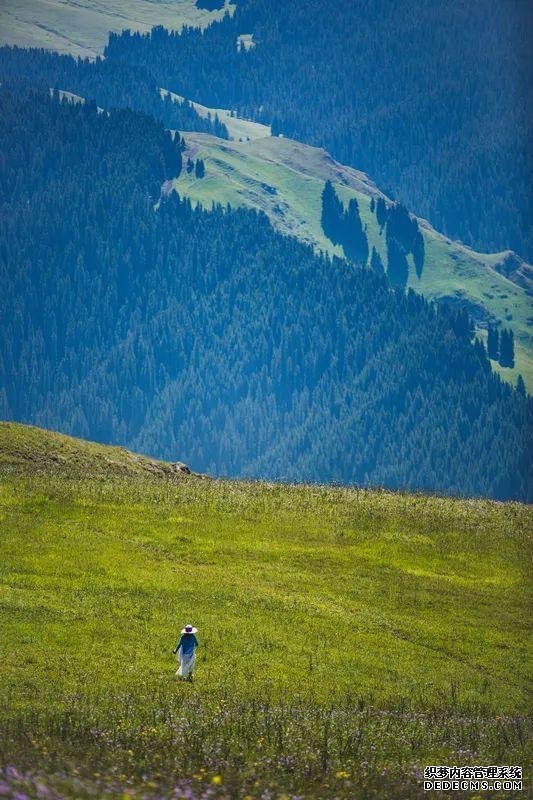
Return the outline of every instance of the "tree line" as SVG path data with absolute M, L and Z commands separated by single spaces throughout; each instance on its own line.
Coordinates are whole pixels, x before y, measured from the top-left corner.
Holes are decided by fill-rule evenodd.
M 427 218 L 439 230 L 482 251 L 500 251 L 511 248 L 526 258 L 533 259 L 529 178 L 533 171 L 533 150 L 529 124 L 533 114 L 530 86 L 533 7 L 530 3 L 495 3 L 491 0 L 466 3 L 461 0 L 428 3 L 423 0 L 361 0 L 356 3 L 339 3 L 332 0 L 303 0 L 283 5 L 282 24 L 278 0 L 246 0 L 238 3 L 234 14 L 202 31 L 190 28 L 176 34 L 157 27 L 147 34 L 111 34 L 105 57 L 111 61 L 150 68 L 162 84 L 211 107 L 223 107 L 272 125 L 273 131 L 329 150 L 337 160 L 368 172 L 388 196 L 401 200 L 420 217 Z M 234 46 L 239 34 L 253 32 L 255 46 L 247 50 Z
M 378 196 L 377 201 L 372 197 L 370 204 L 370 211 L 376 214 L 376 218 L 381 229 L 386 228 L 387 260 L 387 275 L 391 285 L 400 289 L 405 289 L 409 275 L 408 255 L 412 254 L 417 277 L 421 277 L 424 263 L 425 251 L 424 241 L 416 218 L 410 214 L 404 205 L 400 203 L 387 204 L 382 196 Z M 335 245 L 341 244 L 346 258 L 356 264 L 366 265 L 369 257 L 368 239 L 360 218 L 358 203 L 355 198 L 350 199 L 347 209 L 339 198 L 331 181 L 327 179 L 321 197 L 321 223 L 324 233 Z M 384 267 L 377 251 L 373 248 L 369 265 L 375 270 L 383 273 Z
M 224 139 L 229 139 L 228 130 L 216 114 L 209 118 L 201 117 L 188 100 L 179 101 L 166 94 L 162 99 L 156 80 L 149 67 L 139 67 L 100 58 L 95 60 L 83 59 L 39 49 L 27 49 L 5 46 L 0 48 L 0 81 L 11 85 L 57 89 L 70 92 L 95 103 L 103 109 L 127 108 L 149 114 L 162 122 L 168 129 L 187 130 L 209 133 Z
M 362 225 L 356 198 L 350 199 L 347 209 L 345 209 L 334 188 L 331 181 L 327 180 L 322 193 L 321 224 L 325 235 L 335 244 L 341 244 L 346 258 L 356 264 L 363 265 L 367 263 L 369 252 L 367 237 Z
M 512 330 L 503 328 L 500 332 L 496 327 L 489 325 L 488 329 L 487 346 L 488 355 L 491 360 L 497 361 L 503 367 L 514 368 L 515 364 L 514 343 L 514 335 Z

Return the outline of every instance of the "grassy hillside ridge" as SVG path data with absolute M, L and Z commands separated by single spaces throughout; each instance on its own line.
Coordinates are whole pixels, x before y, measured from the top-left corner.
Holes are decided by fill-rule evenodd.
M 271 136 L 271 131 L 270 126 L 235 116 L 227 109 L 217 109 L 209 108 L 201 104 L 194 101 L 189 101 L 198 114 L 202 117 L 207 118 L 213 118 L 216 114 L 226 126 L 230 135 L 230 139 L 235 140 L 257 139 Z M 181 103 L 188 100 L 187 98 L 163 88 L 159 90 L 162 99 L 169 96 L 175 101 Z
M 311 690 L 324 698 L 356 688 L 384 701 L 408 695 L 416 674 L 420 690 L 436 700 L 451 680 L 460 685 L 464 701 L 482 696 L 487 706 L 516 711 L 524 699 L 528 646 L 525 634 L 528 579 L 526 558 L 530 553 L 530 506 L 323 487 L 213 481 L 159 481 L 144 457 L 22 425 L 1 424 L 0 441 L 6 555 L 3 588 L 12 599 L 27 600 L 39 589 L 31 575 L 45 574 L 56 607 L 69 570 L 65 561 L 60 575 L 48 570 L 58 557 L 72 559 L 72 576 L 81 574 L 78 547 L 88 561 L 83 571 L 90 584 L 93 568 L 99 598 L 106 582 L 123 584 L 119 572 L 131 569 L 132 590 L 137 583 L 160 598 L 137 632 L 154 623 L 154 636 L 173 635 L 175 614 L 195 617 L 210 653 L 209 682 L 217 686 L 232 673 L 217 650 L 226 630 L 244 626 L 246 645 L 242 663 L 237 669 L 238 683 L 261 660 L 258 682 L 271 681 L 286 692 L 314 658 L 324 630 L 335 628 L 344 643 L 339 652 L 330 652 L 336 678 L 331 685 L 324 665 L 315 665 L 322 679 Z M 148 641 L 134 654 L 131 638 L 116 650 L 139 660 L 139 667 L 165 671 L 169 668 L 164 645 L 156 658 Z M 264 657 L 277 641 L 287 648 L 284 663 Z M 104 560 L 107 547 L 126 560 L 118 571 Z M 22 581 L 20 566 L 31 561 L 33 546 L 40 557 Z M 66 683 L 77 680 L 74 672 L 64 675 Z M 122 633 L 110 629 L 106 635 L 120 638 Z M 90 543 L 98 529 L 98 548 Z M 286 612 L 289 625 L 278 628 Z M 120 684 L 125 676 L 118 673 L 113 678 Z M 88 616 L 80 627 L 92 627 Z M 248 611 L 242 619 L 243 602 Z
M 11 470 L 15 473 L 27 473 L 48 475 L 55 472 L 72 477 L 106 477 L 117 476 L 142 478 L 148 476 L 170 479 L 181 478 L 189 474 L 197 477 L 196 473 L 191 473 L 189 467 L 180 461 L 173 464 L 133 453 L 125 448 L 98 444 L 81 440 L 59 433 L 44 430 L 38 427 L 8 422 L 0 422 L 0 468 Z
M 203 27 L 220 18 L 228 11 L 232 13 L 235 7 L 226 3 L 227 9 L 211 12 L 196 8 L 195 0 L 113 0 L 103 2 L 64 0 L 3 0 L 0 9 L 0 44 L 17 45 L 21 47 L 39 47 L 76 56 L 92 58 L 102 54 L 107 42 L 110 31 L 119 32 L 127 28 L 136 31 L 146 32 L 156 25 L 163 25 L 170 29 L 179 30 L 185 25 Z
M 60 797 L 126 797 L 139 790 L 144 798 L 161 797 L 159 786 L 188 781 L 189 794 L 163 791 L 163 797 L 261 798 L 265 789 L 306 798 L 421 797 L 420 765 L 428 763 L 525 763 L 527 684 L 531 655 L 528 639 L 532 510 L 522 505 L 308 486 L 194 480 L 160 481 L 126 450 L 99 446 L 11 423 L 0 427 L 0 597 L 3 631 L 3 657 L 0 663 L 0 760 L 20 768 L 16 786 L 28 791 L 38 780 L 61 790 Z M 195 685 L 176 685 L 171 651 L 183 621 L 198 625 L 201 645 Z
M 266 136 L 243 141 L 223 141 L 207 134 L 185 133 L 188 149 L 184 156 L 201 157 L 206 162 L 206 177 L 200 180 L 185 171 L 173 184 L 179 193 L 209 208 L 213 202 L 261 209 L 268 215 L 273 225 L 283 233 L 297 237 L 321 250 L 342 255 L 341 247 L 335 247 L 324 235 L 320 225 L 321 193 L 325 179 L 330 179 L 345 203 L 354 195 L 358 201 L 362 220 L 366 228 L 370 247 L 375 246 L 386 265 L 386 243 L 369 206 L 371 197 L 385 196 L 364 173 L 338 163 L 323 149 L 311 147 L 286 138 Z M 520 261 L 524 286 L 518 284 L 505 275 L 506 260 L 514 256 L 508 252 L 493 254 L 478 253 L 458 242 L 454 242 L 436 231 L 424 220 L 420 220 L 426 251 L 424 270 L 420 280 L 412 267 L 408 284 L 430 298 L 449 298 L 451 302 L 467 306 L 480 331 L 485 331 L 488 320 L 512 328 L 516 338 L 516 366 L 514 370 L 497 368 L 505 378 L 514 383 L 518 374 L 522 374 L 529 390 L 533 391 L 533 339 L 531 331 L 531 268 Z

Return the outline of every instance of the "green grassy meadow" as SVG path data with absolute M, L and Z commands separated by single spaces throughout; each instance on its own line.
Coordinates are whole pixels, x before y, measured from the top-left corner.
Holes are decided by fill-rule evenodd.
M 233 115 L 231 111 L 227 109 L 215 108 L 208 107 L 184 97 L 166 89 L 162 88 L 158 90 L 163 100 L 168 96 L 174 101 L 180 102 L 189 101 L 199 115 L 204 118 L 213 118 L 216 114 L 226 127 L 231 140 L 240 141 L 259 139 L 270 137 L 271 133 L 270 127 L 266 125 L 239 117 Z M 251 41 L 248 34 L 248 38 L 239 37 L 239 39 L 247 42 Z M 215 137 L 208 138 L 220 143 L 226 140 L 220 140 Z M 244 45 L 249 49 L 251 47 Z
M 180 29 L 185 25 L 204 26 L 221 17 L 227 11 L 232 14 L 234 6 L 226 4 L 227 8 L 222 11 L 209 12 L 196 8 L 195 0 L 108 0 L 97 2 L 93 0 L 3 0 L 0 6 L 0 43 L 28 47 L 42 47 L 76 56 L 94 58 L 102 53 L 111 31 L 119 32 L 126 28 L 146 32 L 156 25 L 163 25 L 170 29 Z
M 363 223 L 366 227 L 370 249 L 374 246 L 387 264 L 385 238 L 370 210 L 370 200 L 381 193 L 365 174 L 335 162 L 327 152 L 286 138 L 269 136 L 255 123 L 237 120 L 247 128 L 230 131 L 236 140 L 228 142 L 206 134 L 188 132 L 184 134 L 189 150 L 184 154 L 205 159 L 206 177 L 200 180 L 184 171 L 173 185 L 181 195 L 210 208 L 213 202 L 255 208 L 263 211 L 281 233 L 296 236 L 319 250 L 342 256 L 342 249 L 325 238 L 320 224 L 321 194 L 325 180 L 330 179 L 346 205 L 351 197 L 357 198 Z M 409 285 L 431 299 L 446 297 L 466 305 L 477 324 L 479 335 L 486 335 L 486 320 L 500 321 L 503 326 L 512 328 L 516 338 L 516 364 L 514 369 L 495 367 L 512 384 L 521 373 L 529 390 L 533 392 L 533 341 L 531 325 L 531 299 L 526 290 L 498 272 L 496 268 L 506 254 L 481 254 L 447 238 L 422 221 L 426 253 L 424 269 L 420 280 L 411 264 Z M 230 126 L 237 121 L 222 116 L 223 121 Z
M 531 508 L 519 505 L 327 487 L 228 482 L 174 473 L 160 462 L 20 425 L 0 424 L 0 598 L 3 630 L 0 666 L 0 760 L 6 767 L 0 785 L 38 798 L 41 785 L 55 797 L 312 798 L 423 797 L 420 778 L 424 764 L 505 763 L 526 765 L 531 656 L 528 619 L 531 597 Z M 198 625 L 200 644 L 194 684 L 177 683 L 172 649 L 183 623 Z

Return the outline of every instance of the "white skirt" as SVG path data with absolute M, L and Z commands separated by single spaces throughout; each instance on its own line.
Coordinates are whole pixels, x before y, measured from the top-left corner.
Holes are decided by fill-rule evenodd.
M 186 678 L 194 672 L 196 658 L 194 649 L 191 653 L 183 654 L 182 648 L 179 648 L 177 656 L 178 656 L 179 666 L 175 676 L 182 678 Z

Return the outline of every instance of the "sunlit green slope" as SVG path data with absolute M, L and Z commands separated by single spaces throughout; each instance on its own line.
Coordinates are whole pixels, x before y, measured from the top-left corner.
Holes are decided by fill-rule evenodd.
M 100 682 L 117 690 L 144 681 L 166 681 L 172 674 L 171 648 L 181 622 L 191 618 L 201 629 L 203 646 L 198 677 L 209 692 L 231 680 L 243 694 L 265 687 L 333 699 L 351 691 L 386 703 L 413 696 L 435 701 L 453 686 L 463 700 L 480 701 L 494 709 L 518 709 L 524 701 L 527 672 L 527 525 L 532 513 L 524 506 L 320 487 L 302 487 L 218 481 L 174 474 L 171 469 L 118 448 L 106 448 L 20 425 L 4 424 L 0 426 L 1 593 L 5 654 L 0 665 L 1 684 L 22 706 Z M 240 642 L 238 657 L 228 659 L 226 641 L 237 630 Z
M 17 45 L 23 47 L 41 47 L 78 56 L 93 58 L 102 53 L 111 31 L 119 32 L 126 28 L 146 32 L 156 25 L 163 25 L 170 29 L 181 29 L 183 25 L 204 26 L 221 17 L 225 11 L 208 12 L 197 8 L 194 0 L 107 0 L 99 2 L 92 0 L 2 0 L 0 7 L 0 44 Z M 227 11 L 232 12 L 235 6 L 227 4 Z
M 532 509 L 519 505 L 308 486 L 217 481 L 179 473 L 161 462 L 21 425 L 0 424 L 0 619 L 2 630 L 0 669 L 0 763 L 14 765 L 0 776 L 0 787 L 10 796 L 88 798 L 167 797 L 216 800 L 303 797 L 307 800 L 422 799 L 421 764 L 527 763 L 527 683 L 531 660 L 528 635 Z M 183 624 L 189 620 L 199 627 L 200 648 L 194 684 L 177 683 L 172 650 Z
M 180 193 L 208 207 L 213 203 L 250 206 L 263 210 L 281 232 L 297 236 L 320 249 L 342 254 L 340 247 L 335 248 L 324 236 L 320 225 L 321 195 L 325 179 L 330 179 L 345 202 L 351 197 L 357 197 L 363 222 L 366 226 L 370 247 L 375 246 L 386 264 L 385 236 L 380 231 L 374 214 L 370 212 L 370 199 L 382 194 L 368 177 L 359 171 L 335 162 L 326 151 L 280 137 L 260 136 L 256 128 L 244 129 L 237 139 L 227 142 L 205 134 L 185 133 L 188 149 L 184 157 L 205 159 L 206 178 L 196 179 L 195 174 L 184 171 L 174 185 Z M 410 285 L 430 298 L 446 297 L 467 307 L 483 336 L 489 321 L 499 321 L 505 327 L 512 327 L 516 337 L 516 369 L 500 369 L 504 377 L 514 382 L 518 374 L 522 374 L 529 388 L 533 392 L 533 351 L 531 295 L 533 288 L 531 269 L 510 253 L 480 254 L 439 234 L 426 221 L 421 221 L 426 247 L 426 259 L 421 279 L 417 278 L 414 268 L 410 272 Z M 517 283 L 503 273 L 511 267 L 518 271 Z

